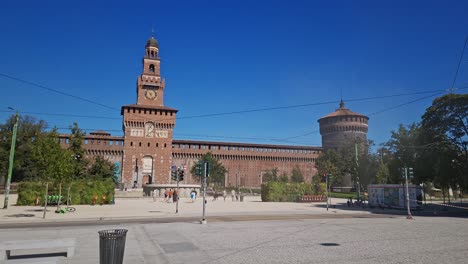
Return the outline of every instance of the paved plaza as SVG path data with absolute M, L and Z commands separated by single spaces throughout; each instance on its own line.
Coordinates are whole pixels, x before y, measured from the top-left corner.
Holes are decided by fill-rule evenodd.
M 61 257 L 58 263 L 98 263 L 99 249 L 98 230 L 128 228 L 125 252 L 124 263 L 246 263 L 426 263 L 466 263 L 468 259 L 468 222 L 465 218 L 422 217 L 415 220 L 408 220 L 403 217 L 396 218 L 327 219 L 284 221 L 251 221 L 213 222 L 203 226 L 197 222 L 184 223 L 103 225 L 97 226 L 54 228 L 0 229 L 0 237 L 4 240 L 31 239 L 35 238 L 48 239 L 68 237 L 77 239 L 77 246 L 75 256 L 69 259 Z
M 389 214 L 379 214 L 379 211 L 359 208 L 348 208 L 344 199 L 333 199 L 333 204 L 338 206 L 327 211 L 324 203 L 262 203 L 259 196 L 246 196 L 243 203 L 221 198 L 214 202 L 210 196 L 206 208 L 208 224 L 201 225 L 202 203 L 200 198 L 193 203 L 188 199 L 180 199 L 179 213 L 175 215 L 175 204 L 149 198 L 118 198 L 115 205 L 78 205 L 76 213 L 56 214 L 51 206 L 46 219 L 42 219 L 41 207 L 29 206 L 14 206 L 16 197 L 12 196 L 10 208 L 0 210 L 0 241 L 43 239 L 71 238 L 76 240 L 76 252 L 72 258 L 59 257 L 56 263 L 99 263 L 99 242 L 98 231 L 109 229 L 128 229 L 127 233 L 124 263 L 332 263 L 468 263 L 468 222 L 466 217 L 421 216 L 409 221 L 402 212 L 386 210 Z M 168 222 L 158 223 L 132 222 L 131 219 L 172 219 Z M 13 252 L 14 255 L 43 254 L 50 251 L 34 250 Z M 21 228 L 11 228 L 12 224 Z M 112 222 L 104 220 L 117 220 Z
M 49 205 L 46 219 L 41 218 L 43 217 L 42 207 L 38 206 L 15 206 L 17 195 L 13 195 L 10 200 L 10 207 L 6 210 L 0 210 L 0 226 L 5 223 L 34 222 L 40 223 L 45 222 L 88 220 L 133 219 L 179 217 L 202 217 L 202 197 L 198 197 L 194 203 L 188 198 L 181 198 L 179 202 L 179 213 L 175 213 L 176 207 L 175 203 L 166 203 L 163 198 L 159 198 L 155 201 L 151 198 L 117 198 L 114 205 L 97 205 L 93 206 L 87 205 L 74 205 L 76 212 L 63 214 L 58 214 L 54 213 L 55 207 Z M 233 215 L 251 215 L 260 214 L 264 215 L 291 214 L 362 214 L 369 214 L 369 212 L 360 210 L 349 210 L 340 206 L 337 208 L 332 208 L 327 212 L 325 203 L 262 203 L 260 196 L 245 196 L 243 202 L 233 201 L 229 195 L 225 202 L 221 196 L 214 202 L 212 197 L 207 197 L 206 216 Z M 345 204 L 346 200 L 342 199 L 332 199 L 333 203 Z

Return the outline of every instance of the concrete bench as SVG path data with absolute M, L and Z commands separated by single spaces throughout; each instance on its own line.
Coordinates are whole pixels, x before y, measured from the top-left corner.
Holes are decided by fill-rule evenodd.
M 74 256 L 76 242 L 74 238 L 61 238 L 57 239 L 33 240 L 28 240 L 8 241 L 0 242 L 0 261 L 4 260 L 8 260 L 9 257 L 12 250 L 29 250 L 62 248 L 66 248 L 67 257 L 71 257 Z M 36 260 L 41 259 L 37 258 Z
M 41 257 L 39 258 L 30 258 L 14 259 L 8 260 L 4 262 L 0 262 L 0 263 L 11 264 L 51 264 L 62 263 L 58 261 L 61 259 L 63 259 L 63 257 Z

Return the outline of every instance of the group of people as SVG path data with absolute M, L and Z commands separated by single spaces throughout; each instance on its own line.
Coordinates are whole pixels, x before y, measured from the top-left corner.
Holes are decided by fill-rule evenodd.
M 164 193 L 164 201 L 169 203 L 174 202 L 174 203 L 178 201 L 179 197 L 178 192 L 176 189 L 166 189 Z
M 164 192 L 164 202 L 168 202 L 169 203 L 174 202 L 174 203 L 178 201 L 179 199 L 179 195 L 177 189 L 172 189 L 166 188 Z M 239 201 L 240 198 L 242 202 L 242 197 L 241 199 L 242 194 L 239 192 L 234 191 L 236 190 L 231 190 L 231 197 L 233 202 L 235 201 Z M 190 194 L 191 202 L 195 202 L 195 201 L 197 197 L 197 190 L 193 189 Z M 228 194 L 227 190 L 223 190 L 222 195 L 224 199 L 224 201 L 226 201 Z M 153 200 L 154 201 L 156 201 L 157 197 L 157 193 L 155 189 L 152 194 Z M 213 200 L 217 200 L 219 194 L 215 192 L 215 195 L 213 196 Z
M 241 194 L 240 192 L 236 192 L 233 188 L 233 190 L 231 190 L 231 197 L 233 202 L 235 201 L 239 201 Z M 225 202 L 228 194 L 226 190 L 223 190 L 222 195 Z M 216 192 L 214 192 L 213 198 L 213 202 L 215 199 L 216 201 L 218 197 L 218 193 Z

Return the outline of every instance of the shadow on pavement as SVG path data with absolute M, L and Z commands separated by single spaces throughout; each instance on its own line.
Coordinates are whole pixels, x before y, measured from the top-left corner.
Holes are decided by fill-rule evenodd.
M 444 217 L 453 217 L 468 218 L 468 203 L 459 204 L 461 203 L 444 204 L 430 203 L 432 204 L 422 205 L 420 209 L 412 209 L 410 213 L 414 216 L 433 217 L 437 216 Z M 360 212 L 369 212 L 374 214 L 393 215 L 397 215 L 406 216 L 407 212 L 406 208 L 402 209 L 390 208 L 381 208 L 375 207 L 370 209 L 367 204 L 363 207 L 350 207 L 345 203 L 332 203 L 328 208 L 335 209 L 346 210 Z M 322 208 L 326 208 L 326 204 L 313 204 L 313 206 Z

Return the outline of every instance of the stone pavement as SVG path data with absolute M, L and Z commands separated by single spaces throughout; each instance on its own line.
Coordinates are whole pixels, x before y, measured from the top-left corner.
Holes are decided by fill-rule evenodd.
M 468 226 L 465 218 L 423 217 L 414 220 L 408 220 L 403 217 L 389 218 L 315 219 L 284 221 L 254 221 L 210 222 L 206 225 L 202 225 L 197 222 L 84 226 L 44 228 L 0 229 L 0 240 L 74 238 L 77 244 L 75 256 L 71 258 L 61 257 L 57 263 L 83 264 L 99 263 L 99 243 L 98 230 L 127 228 L 124 263 L 136 264 L 141 263 L 210 263 L 230 264 L 261 263 L 274 264 L 315 263 L 319 264 L 380 263 L 422 263 L 466 263 L 468 259 L 466 244 L 468 237 Z M 13 255 L 27 254 L 29 252 L 15 253 Z
M 202 217 L 202 197 L 198 197 L 194 203 L 189 198 L 181 198 L 179 201 L 179 213 L 175 214 L 176 204 L 165 202 L 160 198 L 155 201 L 151 198 L 116 198 L 115 205 L 97 205 L 93 206 L 87 205 L 73 205 L 76 209 L 74 213 L 57 214 L 54 212 L 57 207 L 49 205 L 45 220 L 42 218 L 43 214 L 43 207 L 37 206 L 15 206 L 17 195 L 11 195 L 8 210 L 0 209 L 0 225 L 10 223 L 52 222 L 63 221 L 96 220 L 148 218 L 183 217 L 193 217 L 198 216 Z M 365 214 L 370 212 L 363 210 L 350 210 L 344 206 L 346 199 L 332 199 L 333 204 L 341 204 L 336 208 L 332 208 L 327 212 L 325 208 L 325 203 L 279 203 L 273 202 L 265 203 L 261 202 L 260 196 L 245 196 L 243 202 L 232 201 L 230 195 L 225 202 L 221 196 L 214 202 L 212 197 L 207 197 L 206 216 L 235 215 L 260 215 L 295 214 L 339 214 L 360 213 Z
M 99 242 L 98 231 L 108 229 L 128 229 L 124 263 L 328 263 L 460 263 L 468 259 L 465 242 L 468 237 L 468 226 L 465 218 L 427 217 L 416 217 L 416 220 L 406 220 L 401 210 L 390 217 L 368 219 L 364 218 L 379 211 L 374 209 L 347 208 L 345 199 L 335 199 L 331 201 L 338 207 L 326 210 L 325 203 L 262 203 L 259 196 L 246 196 L 243 202 L 234 202 L 229 199 L 224 202 L 222 197 L 215 201 L 210 197 L 206 206 L 207 225 L 201 225 L 198 220 L 202 215 L 202 202 L 199 197 L 193 204 L 189 199 L 181 199 L 179 205 L 179 213 L 175 215 L 175 204 L 149 198 L 130 199 L 126 198 L 117 199 L 115 205 L 92 206 L 79 204 L 75 213 L 54 214 L 55 207 L 50 207 L 46 219 L 42 219 L 42 208 L 33 206 L 14 206 L 17 196 L 13 195 L 10 200 L 11 204 L 7 210 L 0 209 L 0 237 L 2 241 L 44 239 L 73 238 L 77 241 L 76 255 L 71 258 L 60 257 L 57 263 L 98 263 L 99 255 Z M 169 223 L 136 224 L 124 221 L 131 219 L 173 218 L 194 217 L 189 221 Z M 298 215 L 301 217 L 286 219 L 276 218 L 276 221 L 248 221 L 264 215 Z M 210 221 L 210 216 L 251 216 L 242 221 Z M 110 224 L 105 221 L 101 224 L 83 225 L 79 222 L 98 219 L 113 219 L 122 220 L 120 224 Z M 25 224 L 38 223 L 52 223 L 54 227 L 41 226 L 16 229 L 7 226 L 15 223 Z M 15 252 L 15 254 L 42 254 L 47 252 L 40 250 L 36 252 L 29 251 Z M 301 215 L 326 216 L 319 219 L 305 219 Z M 77 225 L 61 227 L 62 223 L 78 221 Z M 354 217 L 343 219 L 333 218 L 341 215 Z

